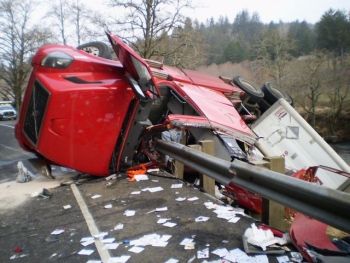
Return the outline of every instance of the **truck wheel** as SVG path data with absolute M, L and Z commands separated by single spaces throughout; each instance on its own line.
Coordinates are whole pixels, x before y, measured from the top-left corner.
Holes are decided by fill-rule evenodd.
M 275 103 L 278 99 L 283 98 L 290 104 L 293 105 L 293 100 L 290 95 L 285 92 L 284 92 L 272 87 L 270 83 L 265 83 L 261 89 L 264 94 L 264 99 L 267 103 L 271 105 Z
M 111 59 L 112 57 L 112 51 L 110 47 L 106 44 L 102 42 L 98 41 L 93 41 L 95 42 L 88 42 L 90 43 L 83 44 L 77 47 L 77 49 L 82 50 L 92 55 L 108 59 Z
M 244 91 L 249 98 L 249 102 L 251 103 L 255 103 L 261 100 L 264 96 L 264 94 L 260 88 L 257 88 L 253 85 L 239 76 L 238 76 L 234 78 L 233 79 L 233 83 L 237 85 L 238 87 Z

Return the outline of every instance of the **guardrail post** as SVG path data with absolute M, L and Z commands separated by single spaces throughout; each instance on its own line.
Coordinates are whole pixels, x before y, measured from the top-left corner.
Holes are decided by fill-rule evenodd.
M 177 160 L 175 160 L 174 165 L 174 175 L 181 180 L 185 179 L 184 178 L 184 164 L 180 162 Z M 180 142 L 181 144 L 185 144 L 186 141 L 185 138 L 184 132 L 181 132 L 181 137 Z
M 215 180 L 212 178 L 204 174 L 202 175 L 203 181 L 203 187 L 204 191 L 213 196 L 215 196 Z M 199 142 L 202 147 L 202 152 L 206 153 L 210 155 L 214 155 L 215 154 L 214 141 L 210 140 L 203 140 Z
M 279 203 L 274 201 L 263 198 L 262 221 L 267 224 L 278 229 L 283 230 L 283 231 L 288 229 L 288 227 L 285 218 L 285 207 Z M 267 157 L 269 158 L 265 158 L 268 162 L 269 163 L 265 166 L 268 168 L 273 171 L 283 174 L 285 173 L 285 161 L 283 157 Z

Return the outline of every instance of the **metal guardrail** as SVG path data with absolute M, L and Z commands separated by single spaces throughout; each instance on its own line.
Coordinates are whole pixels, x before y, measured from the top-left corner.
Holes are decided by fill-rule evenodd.
M 181 144 L 157 140 L 156 147 L 162 153 L 168 155 L 203 174 L 211 177 L 221 184 L 226 185 L 231 182 L 243 187 L 268 199 L 274 200 L 286 206 L 294 209 L 337 228 L 350 233 L 350 194 L 317 185 L 275 172 L 237 160 L 230 162 L 218 158 L 195 150 Z

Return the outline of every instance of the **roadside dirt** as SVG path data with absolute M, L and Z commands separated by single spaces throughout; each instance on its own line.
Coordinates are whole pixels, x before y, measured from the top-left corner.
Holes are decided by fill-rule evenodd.
M 13 181 L 7 182 L 0 184 L 0 214 L 5 212 L 6 210 L 15 208 L 34 196 L 37 196 L 41 191 L 42 193 L 43 188 L 50 189 L 60 186 L 61 182 L 67 179 L 67 177 L 63 177 L 58 179 L 52 180 L 42 177 L 40 177 L 32 181 L 25 183 L 20 183 Z

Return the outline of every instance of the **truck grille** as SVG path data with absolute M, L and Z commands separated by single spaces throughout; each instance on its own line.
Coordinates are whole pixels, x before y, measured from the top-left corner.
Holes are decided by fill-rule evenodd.
M 47 104 L 48 99 L 50 94 L 38 81 L 35 81 L 34 85 L 27 110 L 24 123 L 24 132 L 33 143 L 37 144 L 39 134 L 42 122 L 45 112 Z

